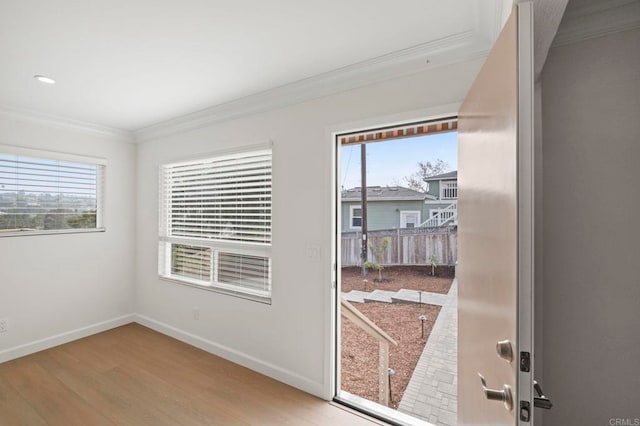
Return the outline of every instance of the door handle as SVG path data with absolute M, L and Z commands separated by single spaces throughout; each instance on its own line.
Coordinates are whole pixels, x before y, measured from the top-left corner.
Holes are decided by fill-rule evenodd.
M 494 401 L 501 401 L 504 405 L 507 410 L 511 411 L 513 407 L 513 400 L 511 388 L 508 384 L 504 384 L 502 390 L 488 389 L 486 381 L 482 374 L 478 373 L 482 386 L 483 391 L 486 399 Z

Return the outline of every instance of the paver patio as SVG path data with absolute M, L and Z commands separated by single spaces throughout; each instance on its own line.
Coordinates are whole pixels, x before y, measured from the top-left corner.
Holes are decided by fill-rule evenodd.
M 452 426 L 457 424 L 457 279 L 455 279 L 440 312 L 398 408 L 399 411 L 427 421 L 437 426 Z
M 442 306 L 439 314 L 398 407 L 398 410 L 438 426 L 453 426 L 457 424 L 457 279 L 454 279 L 448 294 L 443 294 L 402 289 L 397 292 L 377 290 L 367 292 L 355 290 L 341 294 L 343 298 L 351 302 L 360 303 L 375 301 L 394 303 L 420 302 Z

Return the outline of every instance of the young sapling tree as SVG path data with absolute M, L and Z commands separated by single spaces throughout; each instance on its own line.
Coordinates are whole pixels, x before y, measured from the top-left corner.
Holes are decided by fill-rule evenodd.
M 431 254 L 427 259 L 427 261 L 431 268 L 431 276 L 435 276 L 435 267 L 437 266 L 438 262 L 438 258 L 435 253 L 433 254 Z
M 378 243 L 369 243 L 369 248 L 373 253 L 375 262 L 367 262 L 364 264 L 365 268 L 374 270 L 378 271 L 378 282 L 382 282 L 382 271 L 384 268 L 382 264 L 384 260 L 384 255 L 391 242 L 391 237 L 385 237 Z

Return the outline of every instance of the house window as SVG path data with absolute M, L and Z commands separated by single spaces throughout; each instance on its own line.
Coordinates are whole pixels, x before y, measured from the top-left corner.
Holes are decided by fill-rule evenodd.
M 414 228 L 420 226 L 420 211 L 400 211 L 400 228 Z
M 58 153 L 5 146 L 0 146 L 0 236 L 8 236 L 103 231 L 103 203 L 102 196 L 104 192 L 105 160 Z
M 350 228 L 353 229 L 361 229 L 362 227 L 362 210 L 361 206 L 350 206 Z
M 176 163 L 160 166 L 160 208 L 159 273 L 161 277 L 200 287 L 269 303 L 271 292 L 271 267 L 272 155 L 271 148 Z
M 446 182 L 441 182 L 441 186 L 440 184 L 441 190 L 441 199 L 457 199 L 457 182 L 448 182 L 444 181 Z

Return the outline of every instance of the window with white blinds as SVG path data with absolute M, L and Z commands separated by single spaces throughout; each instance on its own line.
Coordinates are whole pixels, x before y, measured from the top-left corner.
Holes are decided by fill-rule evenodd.
M 28 235 L 32 234 L 81 232 L 103 230 L 102 206 L 103 202 L 102 198 L 104 182 L 105 164 L 102 160 L 85 159 L 77 156 L 5 146 L 0 146 L 0 236 Z
M 271 220 L 272 154 L 271 149 L 257 150 L 164 165 L 160 166 L 160 228 L 159 273 L 163 277 L 227 292 L 250 296 L 259 300 L 269 299 L 271 290 Z

